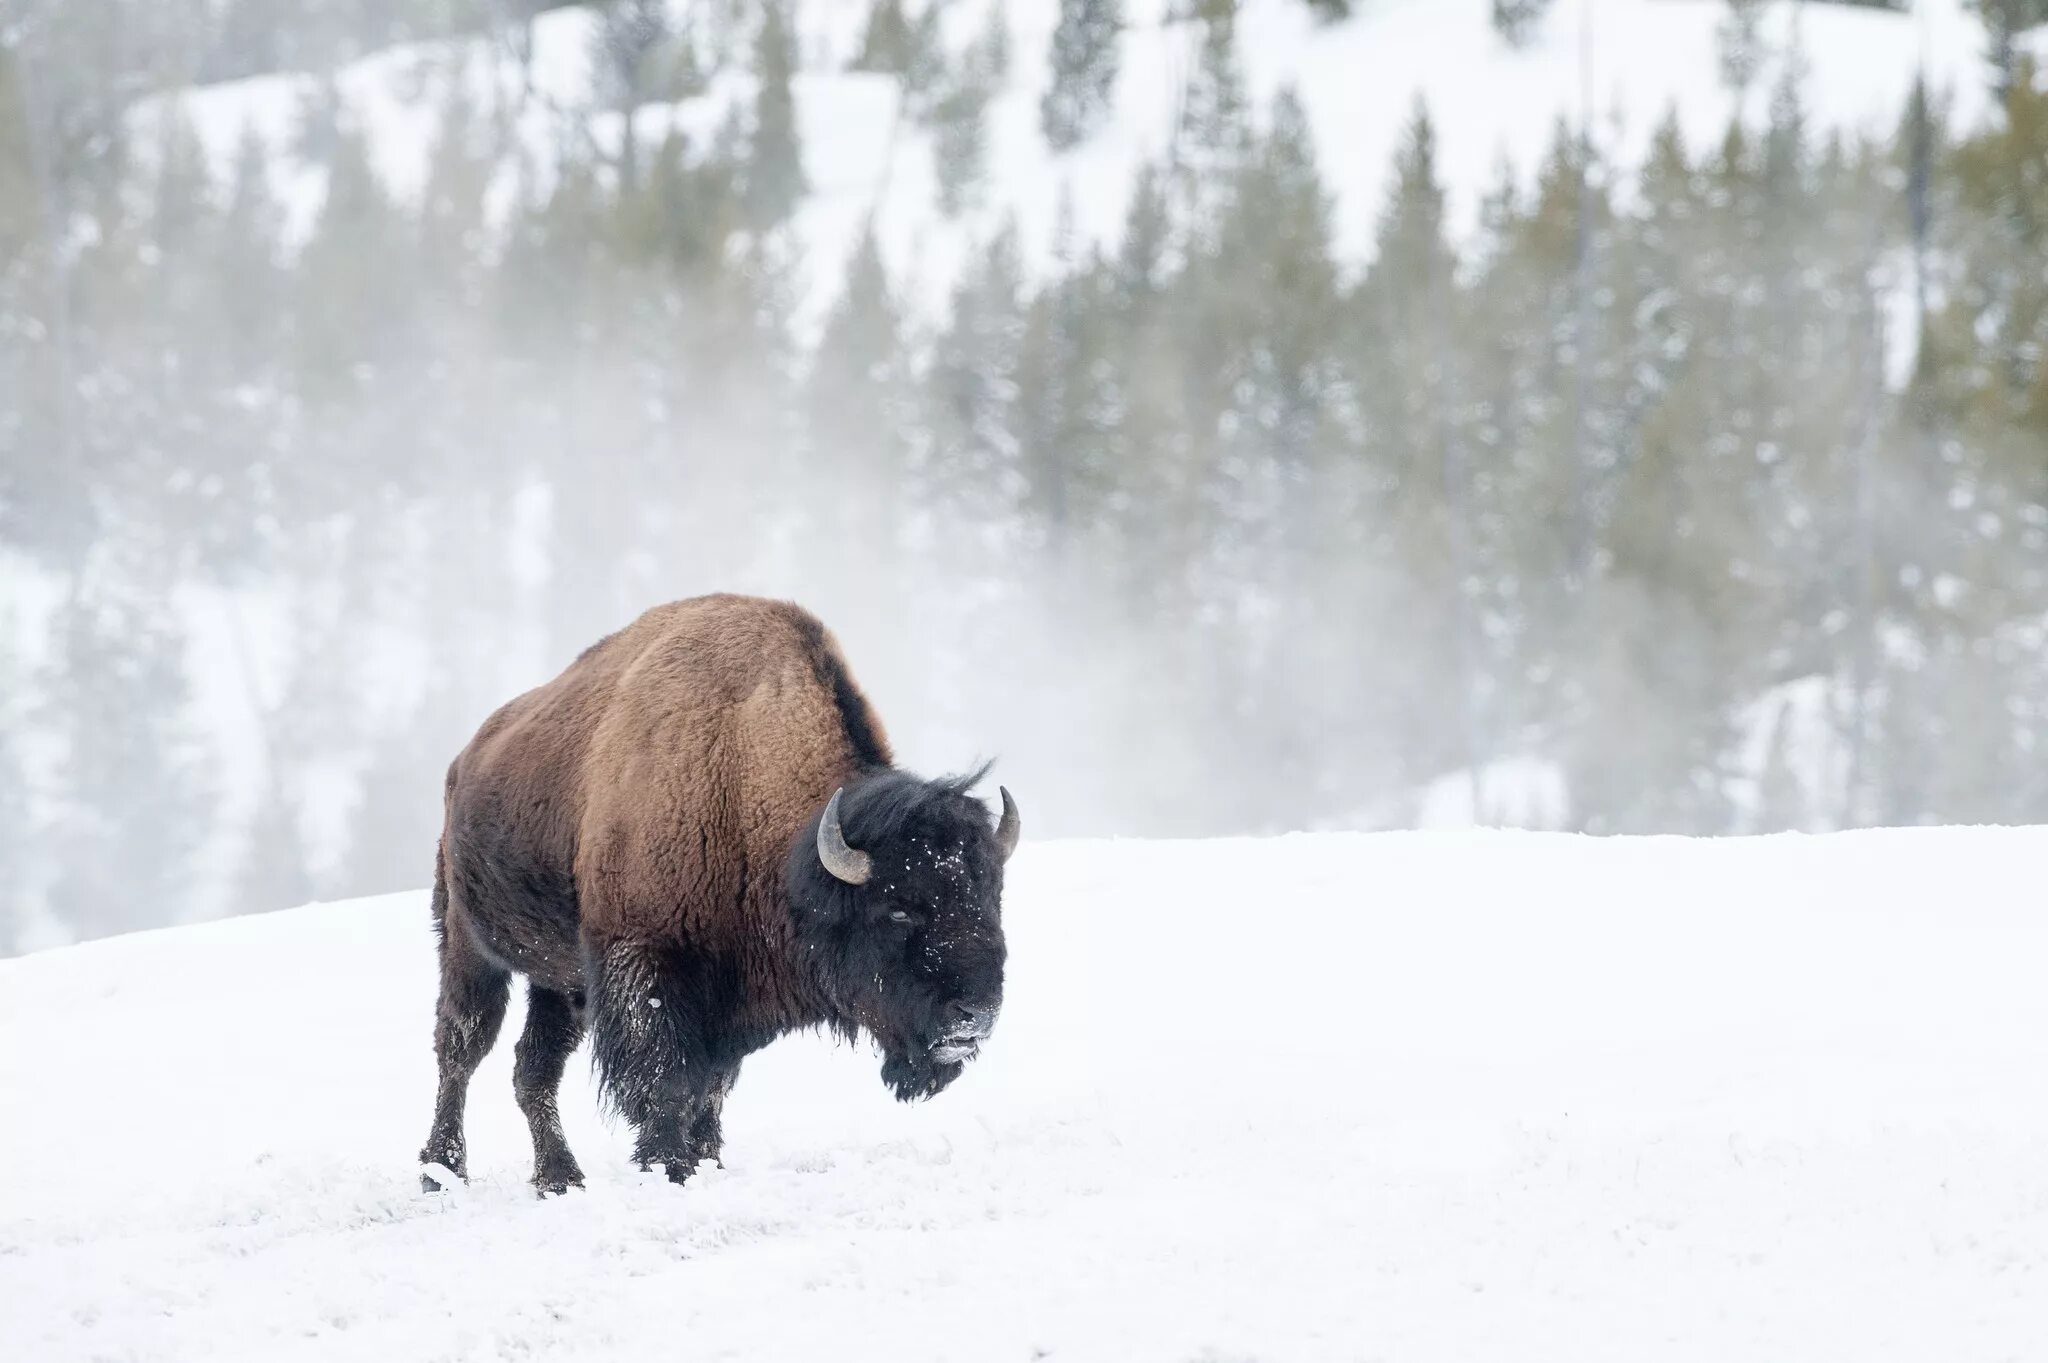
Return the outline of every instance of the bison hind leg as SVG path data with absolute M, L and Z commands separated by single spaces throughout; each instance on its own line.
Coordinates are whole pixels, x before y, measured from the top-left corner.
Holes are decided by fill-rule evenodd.
M 558 1091 L 568 1058 L 583 1037 L 583 1022 L 568 994 L 529 983 L 527 1019 L 515 1052 L 514 1087 L 516 1100 L 529 1125 L 536 1160 L 532 1182 L 542 1196 L 565 1193 L 570 1186 L 583 1186 L 583 1174 L 566 1142 L 559 1115 Z
M 459 1179 L 467 1179 L 464 1115 L 469 1080 L 495 1043 L 508 1004 L 509 973 L 481 953 L 459 915 L 448 914 L 437 887 L 437 916 L 441 918 L 440 984 L 434 1040 L 439 1075 L 432 1127 L 418 1158 L 423 1166 L 438 1166 Z M 424 1191 L 441 1192 L 445 1179 L 428 1169 L 420 1175 Z

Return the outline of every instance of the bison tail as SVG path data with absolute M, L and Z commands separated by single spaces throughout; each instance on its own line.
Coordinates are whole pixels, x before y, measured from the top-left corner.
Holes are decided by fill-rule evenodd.
M 432 916 L 437 934 L 445 939 L 449 900 L 447 884 L 445 849 L 437 843 L 430 903 Z

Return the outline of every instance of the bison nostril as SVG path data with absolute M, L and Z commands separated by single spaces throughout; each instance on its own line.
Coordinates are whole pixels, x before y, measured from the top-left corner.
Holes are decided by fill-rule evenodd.
M 954 1035 L 984 1037 L 991 1031 L 999 1006 L 995 1004 L 975 1004 L 955 1000 L 948 1003 L 943 1010 L 946 1025 Z

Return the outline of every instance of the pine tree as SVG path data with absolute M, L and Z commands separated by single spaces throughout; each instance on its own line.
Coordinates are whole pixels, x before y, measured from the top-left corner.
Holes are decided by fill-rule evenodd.
M 1745 95 L 1761 70 L 1766 54 L 1761 28 L 1764 0 L 1728 0 L 1729 11 L 1717 29 L 1719 60 L 1723 82 L 1740 96 Z
M 1510 47 L 1519 48 L 1528 44 L 1538 33 L 1552 0 L 1491 0 L 1491 19 L 1494 29 Z
M 161 117 L 157 149 L 154 197 L 150 219 L 154 247 L 167 255 L 180 256 L 192 250 L 211 227 L 213 188 L 202 148 L 188 119 L 178 110 L 171 110 Z
M 903 315 L 884 264 L 873 223 L 865 227 L 846 268 L 844 289 L 820 336 L 803 397 L 805 424 L 803 494 L 806 536 L 824 533 L 843 543 L 859 546 L 860 571 L 818 580 L 823 612 L 847 622 L 843 633 L 853 637 L 925 627 L 902 613 L 908 557 L 939 492 L 928 481 L 917 391 L 903 334 Z M 927 680 L 901 658 L 878 658 L 874 687 L 884 694 L 920 695 Z
M 613 0 L 598 10 L 593 39 L 595 64 L 620 116 L 621 134 L 619 161 L 620 182 L 628 191 L 638 183 L 639 155 L 634 114 L 650 95 L 660 54 L 671 37 L 667 0 Z
M 1742 290 L 1750 254 L 1728 240 L 1726 222 L 1701 222 L 1702 213 L 1727 207 L 1694 171 L 1673 120 L 1656 137 L 1643 181 L 1648 229 L 1603 251 L 1614 262 L 1602 279 L 1611 302 L 1599 312 L 1588 388 L 1594 449 L 1621 447 L 1614 471 L 1596 483 L 1590 567 L 1565 643 L 1569 671 L 1563 753 L 1571 778 L 1575 812 L 1586 827 L 1603 831 L 1725 829 L 1735 814 L 1725 789 L 1738 705 L 1760 688 L 1762 670 L 1745 645 L 1763 618 L 1763 597 L 1728 572 L 1728 563 L 1767 556 L 1768 530 L 1749 498 L 1758 462 L 1707 414 L 1725 410 L 1742 343 L 1722 327 L 1745 325 L 1700 305 L 1725 290 Z M 1560 130 L 1558 171 L 1545 180 L 1572 187 L 1544 195 L 1555 202 L 1582 200 L 1584 143 Z M 1753 199 L 1761 178 L 1746 147 L 1734 146 L 1724 164 L 1738 166 L 1729 193 Z M 1609 232 L 1608 207 L 1597 193 L 1592 200 L 1596 235 Z
M 79 429 L 81 422 L 73 397 L 78 359 L 65 252 L 54 249 L 63 232 L 62 183 L 44 173 L 43 141 L 35 124 L 22 53 L 0 41 L 0 544 L 11 544 L 64 568 L 76 563 L 94 535 L 95 520 Z
M 923 392 L 932 444 L 920 471 L 920 499 L 933 520 L 933 540 L 922 563 L 959 584 L 960 590 L 930 604 L 934 638 L 945 641 L 939 657 L 957 661 L 989 656 L 1000 647 L 1008 613 L 989 606 L 1030 589 L 1016 493 L 1023 478 L 1019 466 L 1019 427 L 1028 396 L 1022 389 L 1019 370 L 1023 342 L 1025 271 L 1015 225 L 1006 225 L 970 263 L 954 293 L 948 323 L 935 348 Z M 974 708 L 958 685 L 942 682 L 933 688 L 932 706 L 949 722 L 970 723 Z
M 2029 29 L 2048 23 L 2048 0 L 1971 0 L 1972 7 L 1978 11 L 1985 26 L 1987 38 L 1986 56 L 1991 68 L 1993 91 L 2000 103 L 2005 103 L 2019 84 L 2019 65 L 2022 52 L 2021 38 Z
M 979 41 L 979 50 L 986 73 L 993 84 L 1000 86 L 1008 83 L 1012 66 L 1010 26 L 1006 6 L 997 5 L 990 8 L 986 27 Z
M 1210 531 L 1208 493 L 1214 450 L 1189 438 L 1191 395 L 1211 396 L 1211 387 L 1194 369 L 1185 347 L 1200 305 L 1172 253 L 1173 222 L 1163 170 L 1149 164 L 1140 167 L 1126 216 L 1119 254 L 1106 268 L 1107 339 L 1103 347 L 1119 412 L 1110 458 L 1128 511 L 1119 524 L 1131 590 L 1158 602 L 1162 613 L 1181 619 L 1193 611 L 1190 565 Z
M 756 68 L 760 84 L 752 119 L 753 134 L 744 181 L 744 199 L 748 221 L 758 231 L 768 230 L 785 220 L 806 191 L 791 82 L 796 68 L 795 38 L 780 0 L 772 0 L 763 6 L 756 55 Z
M 299 97 L 292 134 L 291 152 L 300 160 L 314 166 L 327 167 L 341 149 L 346 126 L 346 115 L 340 88 L 329 79 L 307 87 Z
M 1235 36 L 1236 0 L 1204 0 L 1198 12 L 1204 23 L 1203 41 L 1196 71 L 1187 87 L 1174 147 L 1176 204 L 1185 231 L 1198 246 L 1213 247 L 1215 234 L 1252 145 L 1248 102 L 1238 61 Z
M 1295 688 L 1300 677 L 1348 670 L 1314 624 L 1330 609 L 1343 609 L 1322 590 L 1345 533 L 1343 442 L 1338 430 L 1340 293 L 1331 239 L 1331 202 L 1320 176 L 1306 112 L 1291 88 L 1275 97 L 1269 130 L 1236 178 L 1213 258 L 1197 257 L 1189 273 L 1206 294 L 1193 325 L 1232 337 L 1224 372 L 1231 400 L 1218 440 L 1224 471 L 1218 497 L 1232 511 L 1217 544 L 1225 570 L 1246 583 L 1263 583 L 1275 603 L 1265 624 L 1247 621 L 1232 666 L 1243 712 L 1261 716 L 1235 730 L 1247 744 L 1248 802 L 1288 822 L 1313 817 L 1324 764 L 1333 764 L 1327 735 L 1344 717 L 1315 687 Z M 1286 694 L 1288 703 L 1268 707 L 1256 698 Z
M 1230 217 L 1223 223 L 1211 284 L 1247 351 L 1237 365 L 1242 413 L 1234 434 L 1248 444 L 1247 460 L 1272 464 L 1283 489 L 1281 535 L 1297 550 L 1308 550 L 1306 521 L 1316 504 L 1310 493 L 1320 468 L 1326 404 L 1336 383 L 1334 355 L 1338 326 L 1338 280 L 1331 239 L 1331 200 L 1320 179 L 1307 113 L 1291 87 L 1275 98 L 1270 131 L 1239 178 Z
M 421 205 L 423 264 L 429 278 L 455 285 L 477 264 L 476 235 L 482 231 L 485 219 L 484 204 L 497 160 L 467 81 L 452 79 L 430 150 Z
M 810 379 L 808 400 L 813 455 L 844 514 L 847 532 L 881 561 L 892 560 L 900 540 L 908 508 L 908 452 L 904 437 L 911 428 L 909 376 L 902 340 L 902 320 L 871 223 L 864 230 L 847 267 L 844 292 L 820 338 Z
M 1068 275 L 1040 289 L 1029 310 L 1019 358 L 1020 387 L 1032 397 L 1019 428 L 1019 463 L 1027 484 L 1026 509 L 1042 544 L 1050 551 L 1054 569 L 1064 574 L 1070 562 L 1073 533 L 1073 489 L 1084 436 L 1086 397 L 1080 376 L 1086 365 L 1080 340 L 1081 293 L 1074 283 L 1074 221 L 1071 194 L 1063 189 L 1057 211 L 1054 245 L 1057 261 Z
M 1041 104 L 1041 122 L 1047 142 L 1056 151 L 1068 150 L 1091 136 L 1108 114 L 1117 78 L 1119 60 L 1118 39 L 1121 24 L 1119 0 L 1061 0 L 1060 18 L 1051 39 L 1051 83 Z
M 220 308 L 230 369 L 248 379 L 273 367 L 280 340 L 283 281 L 281 269 L 282 212 L 270 188 L 270 149 L 252 126 L 245 126 L 238 144 L 228 192 L 206 277 Z
M 214 272 L 224 227 L 221 206 L 199 139 L 181 111 L 172 105 L 158 112 L 149 212 L 136 233 L 147 245 L 129 282 L 135 291 L 115 326 L 99 330 L 99 356 L 122 371 L 127 401 L 119 405 L 133 424 L 119 438 L 121 456 L 100 468 L 102 505 L 122 518 L 152 521 L 166 528 L 188 560 L 214 579 L 233 579 L 252 565 L 256 555 L 253 468 L 261 440 L 236 392 L 243 379 L 231 362 L 225 297 L 215 286 Z M 114 434 L 115 413 L 102 409 L 103 433 Z
M 1350 17 L 1353 7 L 1353 0 L 1309 0 L 1310 5 L 1325 23 L 1334 23 Z
M 874 0 L 863 36 L 861 48 L 852 65 L 853 70 L 902 75 L 909 70 L 913 59 L 913 26 L 906 13 L 903 0 Z
M 934 107 L 935 138 L 934 151 L 941 210 L 953 217 L 979 200 L 986 169 L 987 141 L 986 109 L 1004 75 L 1007 64 L 1007 22 L 1001 6 L 991 9 L 990 25 L 966 53 L 950 86 Z
M 705 155 L 695 154 L 683 132 L 672 131 L 653 159 L 644 193 L 619 201 L 615 214 L 620 250 L 627 259 L 644 264 L 659 264 L 694 278 L 712 275 L 731 267 L 726 252 L 729 238 L 744 225 L 740 186 L 744 169 L 724 140 Z
M 1140 165 L 1126 217 L 1119 250 L 1117 272 L 1118 286 L 1126 304 L 1153 298 L 1166 283 L 1167 253 L 1173 226 L 1165 185 L 1166 175 L 1150 162 Z
M 65 744 L 54 793 L 57 811 L 48 844 L 57 871 L 48 896 L 49 913 L 66 929 L 82 939 L 190 917 L 200 908 L 190 900 L 195 859 L 210 818 L 211 796 L 188 724 L 183 644 L 165 590 L 141 581 L 139 564 L 118 568 L 105 564 L 77 589 L 55 617 L 49 678 L 42 687 L 45 723 Z
M 1942 298 L 1927 320 L 1920 366 L 1910 396 L 1921 431 L 1920 467 L 1933 452 L 1951 488 L 1916 518 L 1932 581 L 1968 584 L 1967 599 L 1923 601 L 1922 608 L 1960 619 L 1948 628 L 1992 644 L 1985 636 L 2048 609 L 2048 533 L 2041 508 L 2048 505 L 2048 471 L 2038 454 L 2048 436 L 2048 373 L 2039 359 L 2048 348 L 2048 284 L 2037 267 L 2048 247 L 2048 130 L 2048 90 L 2041 90 L 2029 61 L 2022 61 L 2004 118 L 1954 145 L 1945 158 L 1954 204 L 1941 214 L 1933 252 L 1951 261 Z M 1987 664 L 1982 655 L 1955 656 L 1952 666 L 1961 676 Z
M 1419 101 L 1396 162 L 1396 174 L 1380 219 L 1372 264 L 1354 297 L 1346 349 L 1349 391 L 1355 396 L 1362 433 L 1360 481 L 1371 499 L 1359 511 L 1376 523 L 1380 562 L 1368 579 L 1399 581 L 1406 610 L 1380 598 L 1355 603 L 1353 614 L 1381 618 L 1407 660 L 1398 685 L 1385 688 L 1376 699 L 1387 708 L 1378 718 L 1387 733 L 1400 735 L 1394 778 L 1407 786 L 1469 763 L 1463 728 L 1425 721 L 1447 695 L 1463 697 L 1474 682 L 1461 655 L 1467 610 L 1458 562 L 1464 529 L 1460 464 L 1451 417 L 1460 407 L 1452 391 L 1456 262 L 1446 237 L 1445 192 L 1438 166 L 1434 122 Z
M 1016 226 L 1011 223 L 989 241 L 955 290 L 948 325 L 937 348 L 927 382 L 936 436 L 931 472 L 932 490 L 944 507 L 942 522 L 961 528 L 1002 524 L 1008 512 L 1002 490 L 1016 469 L 1018 410 L 1026 396 L 1020 390 L 1017 371 L 1024 327 L 1024 271 Z
M 297 261 L 296 344 L 300 383 L 307 392 L 329 399 L 363 391 L 383 370 L 402 373 L 408 358 L 405 347 L 417 300 L 406 279 L 403 264 L 410 256 L 403 222 L 369 163 L 367 143 L 358 129 L 344 124 L 338 134 L 328 171 L 328 188 L 322 211 Z

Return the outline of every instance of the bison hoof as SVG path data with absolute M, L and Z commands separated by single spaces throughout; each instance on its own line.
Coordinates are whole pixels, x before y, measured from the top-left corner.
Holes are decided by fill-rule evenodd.
M 697 1161 L 691 1156 L 679 1156 L 672 1158 L 655 1157 L 641 1161 L 640 1168 L 646 1172 L 663 1172 L 670 1183 L 681 1185 L 686 1182 L 696 1170 Z
M 565 1195 L 571 1187 L 581 1188 L 585 1185 L 582 1172 L 572 1161 L 565 1167 L 555 1167 L 536 1169 L 532 1182 L 538 1196 L 544 1199 L 551 1195 Z
M 422 1168 L 420 1178 L 422 1192 L 435 1193 L 447 1191 L 466 1182 L 463 1170 L 453 1169 L 441 1162 L 428 1162 Z

